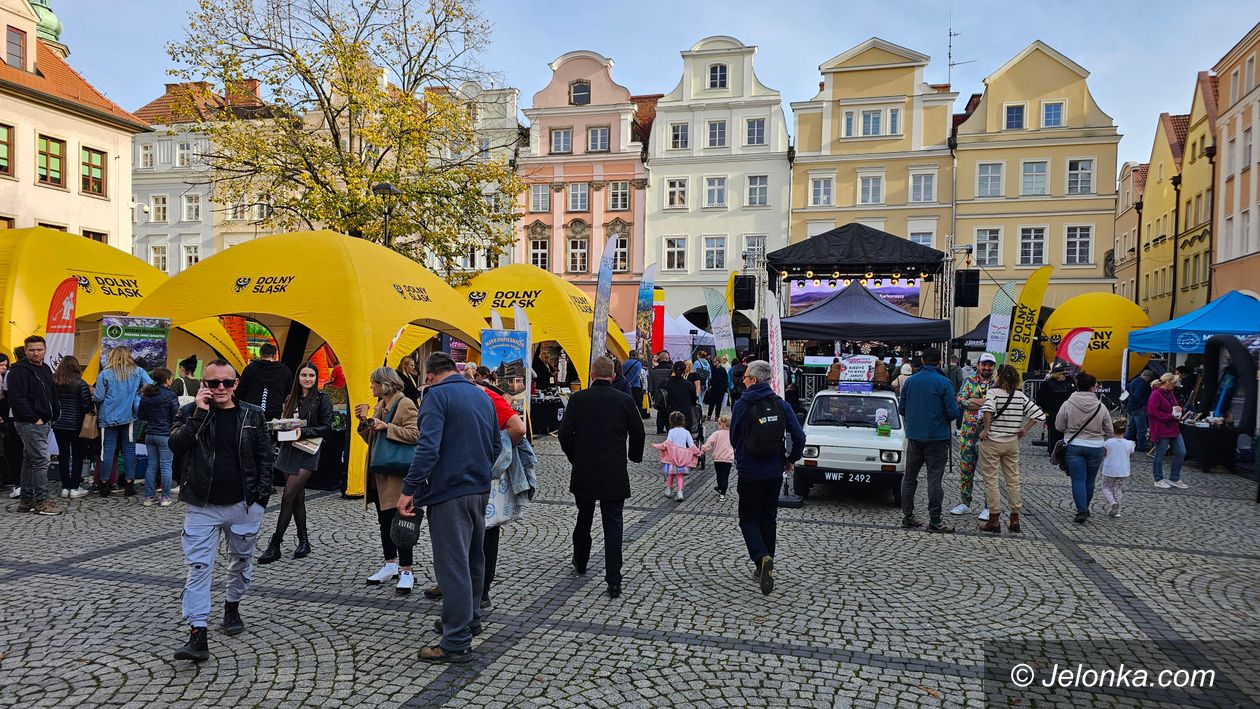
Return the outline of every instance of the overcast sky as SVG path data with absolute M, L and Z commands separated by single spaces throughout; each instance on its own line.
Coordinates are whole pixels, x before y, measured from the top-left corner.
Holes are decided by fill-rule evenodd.
M 600 3 L 571 0 L 482 0 L 481 10 L 495 25 L 492 45 L 481 60 L 487 69 L 500 72 L 506 84 L 520 88 L 523 109 L 549 79 L 548 63 L 567 51 L 590 49 L 614 59 L 613 78 L 635 94 L 666 93 L 676 85 L 683 65 L 679 53 L 707 35 L 728 34 L 759 48 L 755 61 L 760 81 L 781 92 L 785 103 L 809 99 L 817 92 L 818 65 L 874 35 L 933 57 L 925 76 L 931 83 L 946 82 L 949 1 L 864 3 L 819 0 L 775 2 L 737 0 Z M 1260 18 L 1260 2 L 1231 0 L 1141 0 L 1038 3 L 978 0 L 953 3 L 954 62 L 975 61 L 954 67 L 952 81 L 960 109 L 970 93 L 983 91 L 983 79 L 1035 39 L 1041 39 L 1090 71 L 1089 86 L 1101 109 L 1113 117 L 1124 137 L 1119 148 L 1119 162 L 1147 159 L 1159 112 L 1189 112 L 1195 72 L 1210 69 Z M 51 0 L 65 27 L 62 38 L 71 48 L 70 62 L 94 85 L 127 110 L 134 110 L 161 94 L 171 64 L 164 45 L 186 32 L 186 13 L 195 0 Z

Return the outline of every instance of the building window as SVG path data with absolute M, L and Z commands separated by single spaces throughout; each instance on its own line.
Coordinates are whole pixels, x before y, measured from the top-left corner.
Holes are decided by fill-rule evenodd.
M 491 153 L 492 142 L 490 138 L 486 137 L 478 139 L 478 157 L 484 159 L 490 157 Z
M 747 195 L 746 206 L 768 206 L 768 176 L 764 175 L 752 175 L 747 178 Z
M 985 228 L 976 230 L 976 261 L 979 266 L 995 267 L 1000 265 L 1000 238 L 1001 230 L 996 228 Z
M 569 101 L 570 105 L 589 105 L 591 98 L 591 91 L 590 82 L 585 80 L 579 80 L 571 83 L 569 89 Z
M 675 178 L 666 180 L 666 208 L 686 208 L 687 204 L 687 180 L 684 178 Z
M 705 179 L 705 207 L 726 207 L 726 190 L 727 178 L 723 177 L 712 177 Z
M 1255 87 L 1256 63 L 1256 59 L 1254 55 L 1248 58 L 1245 65 L 1245 74 L 1244 93 L 1250 92 Z
M 572 153 L 572 129 L 551 129 L 551 148 L 550 152 L 554 154 L 559 153 Z
M 1066 230 L 1065 253 L 1064 265 L 1086 265 L 1092 263 L 1092 226 L 1068 226 Z
M 1089 194 L 1093 192 L 1093 169 L 1094 161 L 1090 159 L 1068 160 L 1067 194 Z
M 629 271 L 629 237 L 623 234 L 616 234 L 612 237 L 616 239 L 614 246 L 613 261 L 613 272 L 625 272 Z
M 727 144 L 726 129 L 726 120 L 719 120 L 708 122 L 708 147 L 725 147 Z
M 8 26 L 6 34 L 6 62 L 12 67 L 23 70 L 25 69 L 26 41 L 26 33 L 14 27 Z
M 14 139 L 14 130 L 12 126 L 0 124 L 0 175 L 11 177 L 14 175 L 14 158 L 13 153 Z
M 1198 254 L 1194 254 L 1193 260 L 1192 281 L 1196 284 L 1201 283 L 1201 278 L 1200 274 L 1201 266 L 1201 256 Z
M 1235 69 L 1231 74 L 1230 81 L 1230 94 L 1229 105 L 1233 105 L 1239 98 L 1239 70 Z
M 499 253 L 493 249 L 487 248 L 484 253 L 486 266 L 489 269 L 498 268 L 501 260 Z
M 883 195 L 882 190 L 883 180 L 883 176 L 860 176 L 859 204 L 881 204 L 883 201 Z
M 929 231 L 914 231 L 909 234 L 910 242 L 931 248 L 934 248 L 934 233 Z
M 269 204 L 261 202 L 255 202 L 252 206 L 252 219 L 256 222 L 262 222 L 270 218 L 274 212 L 273 207 Z M 491 202 L 491 207 L 493 211 L 498 211 L 493 198 Z M 497 197 L 496 194 L 491 197 Z
M 1063 102 L 1048 102 L 1043 104 L 1042 128 L 1048 128 L 1063 127 L 1063 112 L 1064 106 Z
M 589 183 L 573 183 L 568 186 L 568 212 L 585 212 L 589 211 Z
M 245 198 L 242 195 L 230 208 L 228 218 L 231 221 L 244 221 L 248 219 L 249 210 L 249 206 Z
M 64 162 L 66 146 L 65 141 L 41 135 L 38 138 L 37 177 L 38 183 L 60 187 L 65 187 Z
M 726 64 L 719 63 L 709 66 L 708 89 L 723 89 L 727 88 L 728 69 Z
M 167 262 L 167 247 L 163 245 L 150 246 L 150 265 L 163 272 L 167 272 L 168 263 Z
M 855 112 L 851 111 L 846 111 L 844 114 L 844 137 L 850 137 L 855 135 Z
M 64 232 L 68 231 L 66 226 L 53 224 L 52 223 L 38 222 L 37 226 L 48 228 L 59 231 Z
M 466 270 L 476 269 L 476 261 L 477 251 L 475 247 L 469 247 L 466 253 L 461 256 L 461 267 Z
M 199 245 L 195 244 L 187 244 L 183 246 L 183 269 L 186 269 L 200 262 Z
M 1019 265 L 1023 266 L 1032 265 L 1045 265 L 1045 237 L 1046 229 L 1042 227 L 1023 227 L 1020 231 L 1020 246 Z
M 549 241 L 545 239 L 534 239 L 530 241 L 530 264 L 543 270 L 549 270 Z
M 1202 193 L 1196 195 L 1194 199 L 1194 220 L 1193 224 L 1200 224 L 1203 220 L 1202 212 L 1203 202 L 1203 196 Z
M 182 196 L 182 221 L 189 222 L 201 222 L 201 194 L 187 194 Z
M 1243 130 L 1242 147 L 1242 160 L 1239 166 L 1239 171 L 1251 167 L 1253 152 L 1252 131 L 1252 127 L 1248 127 Z
M 689 124 L 685 123 L 675 123 L 670 125 L 670 149 L 685 149 L 689 147 Z
M 81 192 L 104 197 L 106 188 L 106 156 L 105 152 L 83 147 L 81 151 Z
M 1239 215 L 1240 221 L 1240 251 L 1238 255 L 1247 255 L 1251 253 L 1250 238 L 1251 228 L 1250 210 L 1242 210 Z
M 862 136 L 878 136 L 881 132 L 881 123 L 882 111 L 878 110 L 865 110 L 861 112 L 862 122 Z
M 758 146 L 766 144 L 765 132 L 766 120 L 762 118 L 750 119 L 746 122 L 746 143 L 750 146 Z
M 143 169 L 150 169 L 154 167 L 154 145 L 151 143 L 140 145 L 140 167 Z
M 911 202 L 930 203 L 936 201 L 935 192 L 935 174 L 927 173 L 911 174 Z
M 182 141 L 177 144 L 176 167 L 190 167 L 192 163 L 193 149 L 193 144 L 189 141 Z
M 630 209 L 630 183 L 627 181 L 613 181 L 608 184 L 608 207 L 609 211 L 625 211 Z
M 1044 161 L 1031 161 L 1023 163 L 1022 168 L 1023 172 L 1021 190 L 1021 195 L 1048 195 L 1048 163 Z
M 1003 169 L 1002 163 L 979 163 L 978 167 L 977 197 L 1001 197 L 1003 193 L 1002 175 Z
M 704 239 L 704 268 L 708 270 L 722 270 L 726 268 L 726 236 L 706 236 Z
M 567 240 L 568 250 L 568 254 L 567 271 L 575 273 L 587 273 L 589 270 L 588 255 L 588 248 L 589 240 L 584 237 L 572 237 Z
M 530 212 L 549 212 L 551 209 L 551 186 L 548 184 L 532 184 L 529 191 L 530 197 Z
M 665 237 L 665 270 L 681 271 L 686 269 L 686 237 Z
M 1025 126 L 1025 105 L 1008 105 L 1005 109 L 1005 130 L 1023 130 Z
M 828 177 L 822 178 L 811 178 L 811 206 L 832 206 L 833 202 L 833 178 Z
M 151 195 L 150 222 L 164 223 L 168 221 L 168 199 L 166 195 Z
M 587 152 L 605 152 L 609 151 L 609 135 L 610 129 L 606 126 L 594 127 L 588 129 L 588 141 Z
M 102 244 L 108 244 L 108 235 L 104 232 L 85 230 L 81 233 L 84 237 Z

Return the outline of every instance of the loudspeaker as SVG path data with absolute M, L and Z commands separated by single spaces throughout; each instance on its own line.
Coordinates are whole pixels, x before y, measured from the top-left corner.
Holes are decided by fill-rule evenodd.
M 954 307 L 978 307 L 979 301 L 979 293 L 980 273 L 978 269 L 963 269 L 955 272 Z
M 756 308 L 756 280 L 754 276 L 748 275 L 737 275 L 735 279 L 734 288 L 734 308 L 737 310 L 750 310 Z

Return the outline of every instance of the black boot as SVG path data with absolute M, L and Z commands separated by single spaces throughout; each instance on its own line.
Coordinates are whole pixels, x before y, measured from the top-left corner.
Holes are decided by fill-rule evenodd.
M 124 489 L 124 497 L 132 497 L 136 496 L 136 492 L 133 480 L 129 480 L 125 482 Z
M 273 538 L 263 553 L 259 556 L 257 560 L 259 564 L 268 564 L 281 559 L 280 541 Z
M 300 559 L 309 555 L 311 551 L 311 547 L 307 538 L 303 535 L 299 537 L 299 542 L 293 554 L 293 559 Z
M 198 627 L 191 627 L 189 641 L 175 652 L 174 659 L 179 660 L 190 660 L 196 662 L 201 662 L 209 659 L 208 644 L 208 632 L 206 628 Z
M 230 636 L 234 636 L 243 632 L 245 628 L 243 621 L 239 613 L 239 602 L 225 602 L 224 607 L 224 614 L 223 629 L 224 633 Z

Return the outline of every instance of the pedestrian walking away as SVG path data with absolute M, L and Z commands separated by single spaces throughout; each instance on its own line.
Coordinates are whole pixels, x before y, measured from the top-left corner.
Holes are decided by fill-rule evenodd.
M 667 431 L 667 425 L 669 408 L 666 384 L 672 376 L 673 368 L 669 353 L 665 351 L 656 353 L 656 361 L 648 374 L 648 383 L 653 409 L 657 411 L 656 420 L 656 431 L 658 435 L 664 435 Z
M 806 438 L 799 421 L 789 405 L 771 390 L 772 366 L 764 360 L 756 360 L 748 364 L 742 380 L 746 389 L 734 407 L 729 436 L 738 472 L 737 490 L 739 497 L 738 515 L 739 524 L 749 556 L 755 567 L 754 576 L 763 594 L 770 594 L 775 586 L 774 565 L 778 502 L 783 476 L 801 456 Z M 791 439 L 790 449 L 784 444 L 788 435 Z
M 1125 483 L 1131 472 L 1130 463 L 1137 444 L 1123 436 L 1128 427 L 1126 421 L 1116 421 L 1113 425 L 1113 435 L 1104 443 L 1105 455 L 1102 466 L 1102 477 L 1101 492 L 1108 505 L 1108 516 L 1115 518 L 1120 517 Z
M 113 481 L 124 482 L 125 497 L 135 496 L 134 477 L 137 472 L 135 446 L 130 425 L 134 422 L 140 388 L 153 383 L 148 373 L 136 366 L 129 348 L 120 345 L 109 352 L 106 368 L 99 375 L 95 385 L 94 398 L 99 410 L 99 425 L 102 429 L 102 459 L 99 471 L 98 489 L 101 497 L 109 497 Z M 122 465 L 116 476 L 112 473 L 117 462 L 119 449 L 122 451 Z
M 1001 531 L 1001 504 L 999 474 L 1006 487 L 1009 517 L 1009 531 L 1016 534 L 1022 532 L 1019 517 L 1021 506 L 1019 461 L 1020 443 L 1036 423 L 1045 421 L 1046 416 L 1020 389 L 1020 375 L 1013 366 L 1004 364 L 997 369 L 993 385 L 987 390 L 985 402 L 980 409 L 982 416 L 979 449 L 980 462 L 989 473 L 985 476 L 986 508 L 990 511 L 990 518 L 977 527 L 978 531 L 996 533 Z
M 940 352 L 934 348 L 923 353 L 924 366 L 907 380 L 898 399 L 898 410 L 905 422 L 908 445 L 906 468 L 902 482 L 902 527 L 908 529 L 923 528 L 923 522 L 914 515 L 915 503 L 919 472 L 926 464 L 927 472 L 929 518 L 927 531 L 937 533 L 952 533 L 954 528 L 942 523 L 943 495 L 943 474 L 948 459 L 951 434 L 950 425 L 961 417 L 959 405 L 948 379 L 940 369 Z
M 183 595 L 183 617 L 190 627 L 189 641 L 174 653 L 174 659 L 201 662 L 210 658 L 207 627 L 211 606 L 211 587 L 216 554 L 222 539 L 226 539 L 228 567 L 222 631 L 235 636 L 246 629 L 238 607 L 250 585 L 256 539 L 271 490 L 270 474 L 275 448 L 266 430 L 263 409 L 236 399 L 237 376 L 233 366 L 219 358 L 203 367 L 203 377 L 194 401 L 180 408 L 169 436 L 170 449 L 183 461 L 180 500 L 187 505 L 182 538 L 187 577 Z
M 248 364 L 241 374 L 238 389 L 238 399 L 259 406 L 264 409 L 267 420 L 280 419 L 285 399 L 292 386 L 293 374 L 288 366 L 280 362 L 276 346 L 268 342 L 259 347 L 259 358 Z
M 1189 486 L 1180 479 L 1186 452 L 1184 440 L 1180 431 L 1180 421 L 1182 409 L 1175 395 L 1178 379 L 1174 373 L 1164 373 L 1151 389 L 1146 410 L 1151 440 L 1154 446 L 1152 461 L 1152 471 L 1155 487 L 1163 489 L 1174 488 L 1185 489 Z M 1164 479 L 1163 465 L 1165 456 L 1168 452 L 1172 454 L 1170 474 L 1167 480 Z
M 964 413 L 959 431 L 959 463 L 960 475 L 959 482 L 960 504 L 949 511 L 957 516 L 972 512 L 973 490 L 978 485 L 983 485 L 978 453 L 979 433 L 981 421 L 979 410 L 983 404 L 996 367 L 996 358 L 987 352 L 980 355 L 976 375 L 966 380 L 957 393 L 957 404 Z M 982 509 L 978 518 L 982 521 L 987 521 L 989 510 Z
M 592 547 L 591 531 L 595 508 L 599 505 L 604 539 L 605 579 L 609 596 L 615 599 L 621 595 L 623 580 L 622 571 L 623 507 L 631 495 L 627 462 L 642 462 L 646 433 L 636 404 L 611 387 L 612 371 L 597 361 L 592 372 L 592 387 L 571 395 L 559 433 L 559 443 L 571 466 L 570 489 L 578 506 L 573 535 L 573 569 L 578 575 L 586 574 Z
M 371 393 L 378 399 L 375 408 L 369 412 L 369 404 L 356 404 L 354 411 L 358 421 L 357 432 L 368 444 L 365 507 L 375 504 L 384 563 L 381 568 L 366 579 L 367 585 L 381 585 L 384 581 L 398 579 L 395 594 L 409 595 L 414 587 L 413 562 L 413 546 L 397 546 L 391 534 L 391 527 L 396 516 L 396 501 L 402 492 L 403 478 L 410 466 L 419 432 L 416 426 L 417 405 L 404 395 L 404 383 L 395 370 L 382 366 L 370 374 Z
M 179 409 L 179 397 L 170 389 L 172 374 L 168 369 L 159 367 L 152 372 L 153 383 L 142 387 L 140 400 L 137 410 L 137 416 L 144 426 L 143 437 L 146 446 L 148 461 L 145 477 L 143 505 L 147 507 L 160 502 L 156 497 L 156 486 L 160 482 L 162 493 L 160 505 L 166 507 L 172 504 L 171 493 L 172 485 L 173 455 L 169 445 L 169 437 Z
M 1112 433 L 1111 415 L 1097 395 L 1097 379 L 1092 375 L 1082 371 L 1076 378 L 1076 390 L 1056 415 L 1056 425 L 1065 435 L 1065 456 L 1076 513 L 1074 521 L 1079 524 L 1085 524 L 1090 514 L 1090 508 L 1096 485 L 1096 478 L 1105 454 L 1104 444 Z
M 711 434 L 702 447 L 704 453 L 712 456 L 716 480 L 715 490 L 719 493 L 719 501 L 724 502 L 728 491 L 729 478 L 734 460 L 734 451 L 730 442 L 730 418 L 722 416 L 717 419 L 718 429 Z
M 700 452 L 690 432 L 685 428 L 686 420 L 680 412 L 675 411 L 670 414 L 670 427 L 665 442 L 653 445 L 659 452 L 659 459 L 666 482 L 666 497 L 673 497 L 678 501 L 684 500 L 684 486 L 685 480 L 695 466 Z
M 1057 442 L 1063 438 L 1063 434 L 1054 424 L 1059 410 L 1075 390 L 1074 383 L 1066 365 L 1057 362 L 1052 368 L 1050 373 L 1038 388 L 1035 402 L 1047 416 L 1046 432 L 1047 436 L 1047 454 L 1052 453 Z
M 730 387 L 729 374 L 724 357 L 719 357 L 712 367 L 711 375 L 704 396 L 704 402 L 707 406 L 707 414 L 704 420 L 716 420 L 721 416 L 724 402 L 729 393 Z
M 1126 406 L 1127 424 L 1125 435 L 1127 439 L 1134 441 L 1139 452 L 1145 452 L 1149 449 L 1148 436 L 1148 405 L 1152 392 L 1152 381 L 1155 375 L 1150 369 L 1145 369 L 1126 384 L 1125 390 L 1128 396 L 1125 402 Z
M 479 603 L 484 585 L 484 548 L 485 520 L 494 463 L 502 448 L 494 406 L 482 388 L 459 375 L 454 361 L 444 352 L 431 353 L 425 363 L 425 384 L 417 424 L 420 434 L 397 504 L 398 513 L 404 517 L 416 516 L 416 507 L 427 507 L 435 575 L 442 592 L 441 642 L 420 648 L 418 659 L 432 663 L 473 661 L 472 638 L 481 631 L 483 613 Z
M 81 488 L 83 467 L 89 442 L 80 436 L 86 415 L 91 411 L 93 403 L 91 389 L 82 378 L 82 368 L 77 358 L 67 354 L 60 361 L 53 378 L 61 415 L 52 423 L 53 432 L 58 448 L 58 467 L 61 485 L 61 497 L 77 499 L 87 495 L 88 491 Z
M 643 379 L 644 375 L 643 363 L 633 354 L 622 363 L 622 374 L 629 383 L 631 388 L 631 397 L 636 406 L 640 409 L 642 418 L 648 418 L 647 410 L 643 409 L 644 391 Z
M 60 406 L 51 368 L 45 363 L 46 345 L 44 338 L 37 336 L 29 336 L 24 340 L 25 358 L 18 361 L 8 373 L 7 381 L 8 391 L 7 396 L 16 431 L 22 442 L 21 489 L 17 512 L 34 512 L 41 515 L 58 515 L 62 509 L 50 497 L 48 479 L 50 460 L 48 441 L 52 423 L 60 417 Z

